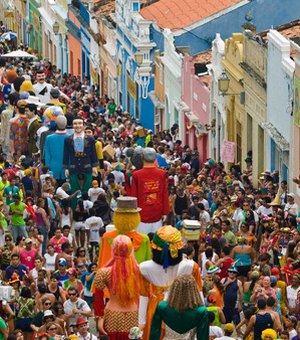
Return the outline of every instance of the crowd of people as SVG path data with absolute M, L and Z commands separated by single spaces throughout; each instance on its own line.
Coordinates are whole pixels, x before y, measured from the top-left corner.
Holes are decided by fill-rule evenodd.
M 238 163 L 229 167 L 211 158 L 200 165 L 198 150 L 193 150 L 179 139 L 177 123 L 169 130 L 155 132 L 142 127 L 138 119 L 131 116 L 107 96 L 99 97 L 97 86 L 90 86 L 89 79 L 63 74 L 48 62 L 0 58 L 1 91 L 0 216 L 0 264 L 1 268 L 0 303 L 0 339 L 27 340 L 34 337 L 40 340 L 64 338 L 96 340 L 96 336 L 89 331 L 89 319 L 97 317 L 94 290 L 108 288 L 111 295 L 110 305 L 117 304 L 118 299 L 125 299 L 128 305 L 134 305 L 142 286 L 137 284 L 139 270 L 134 258 L 128 258 L 137 248 L 133 237 L 112 241 L 114 262 L 109 273 L 105 270 L 97 276 L 99 254 L 106 234 L 112 230 L 120 198 L 137 195 L 132 186 L 132 179 L 145 160 L 163 169 L 168 199 L 163 202 L 162 225 L 173 226 L 177 252 L 195 266 L 199 280 L 189 275 L 179 275 L 172 283 L 159 276 L 154 284 L 158 287 L 168 287 L 168 293 L 157 306 L 149 331 L 149 339 L 158 340 L 165 329 L 165 339 L 221 339 L 243 339 L 266 340 L 283 339 L 300 340 L 300 212 L 293 192 L 289 192 L 287 182 L 280 179 L 278 171 L 262 173 L 257 187 L 253 186 L 251 167 L 251 152 L 247 160 L 247 170 L 243 171 Z M 59 145 L 51 136 L 73 136 L 87 135 L 97 159 L 91 163 L 91 182 L 77 174 L 79 186 L 75 188 L 72 169 L 64 166 L 66 155 L 61 154 L 66 144 Z M 144 242 L 152 242 L 152 255 L 175 241 L 163 238 L 158 225 L 147 233 L 147 224 L 143 228 Z M 126 297 L 119 281 L 124 273 L 117 273 L 123 255 L 135 280 L 125 275 L 125 286 L 134 287 L 134 294 Z M 134 322 L 125 338 L 138 339 L 148 334 L 141 322 Z M 82 156 L 80 141 L 72 137 L 77 158 Z M 110 334 L 100 318 L 99 331 L 103 338 Z M 147 150 L 155 150 L 156 160 L 147 160 Z M 200 224 L 190 230 L 193 237 L 186 237 L 189 224 Z M 146 277 L 145 269 L 135 253 L 142 274 Z M 111 258 L 110 250 L 101 255 Z M 151 259 L 151 250 L 143 260 Z M 207 336 L 203 312 L 207 318 Z M 166 273 L 169 267 L 162 262 Z

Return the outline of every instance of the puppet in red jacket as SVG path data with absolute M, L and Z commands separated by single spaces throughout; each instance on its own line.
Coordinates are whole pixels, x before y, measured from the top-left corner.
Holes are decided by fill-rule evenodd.
M 142 209 L 140 214 L 141 216 L 141 221 L 137 230 L 139 232 L 145 234 L 152 232 L 156 232 L 162 225 L 163 220 L 165 219 L 170 210 L 168 196 L 166 174 L 164 170 L 157 168 L 155 164 L 156 158 L 156 151 L 152 148 L 145 148 L 142 153 L 143 161 L 143 168 L 133 173 L 132 180 L 131 195 L 138 198 L 138 206 Z

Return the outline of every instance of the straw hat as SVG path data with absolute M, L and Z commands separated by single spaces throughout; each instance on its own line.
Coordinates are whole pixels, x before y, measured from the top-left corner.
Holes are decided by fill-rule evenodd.
M 280 188 L 277 192 L 277 193 L 274 199 L 269 205 L 272 206 L 281 206 L 280 197 Z

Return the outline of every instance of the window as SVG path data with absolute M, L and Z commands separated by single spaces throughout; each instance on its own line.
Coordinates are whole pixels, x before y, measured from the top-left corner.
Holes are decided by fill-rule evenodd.
M 139 2 L 133 2 L 132 5 L 132 9 L 134 12 L 138 12 L 140 9 Z

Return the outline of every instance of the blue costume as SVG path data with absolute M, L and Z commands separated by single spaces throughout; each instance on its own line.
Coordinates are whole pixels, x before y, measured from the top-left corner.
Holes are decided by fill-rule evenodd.
M 49 167 L 54 174 L 54 178 L 58 180 L 61 179 L 65 179 L 65 169 L 63 168 L 64 148 L 64 142 L 66 138 L 71 136 L 64 131 L 56 131 L 55 133 L 47 136 L 45 144 L 45 165 Z

